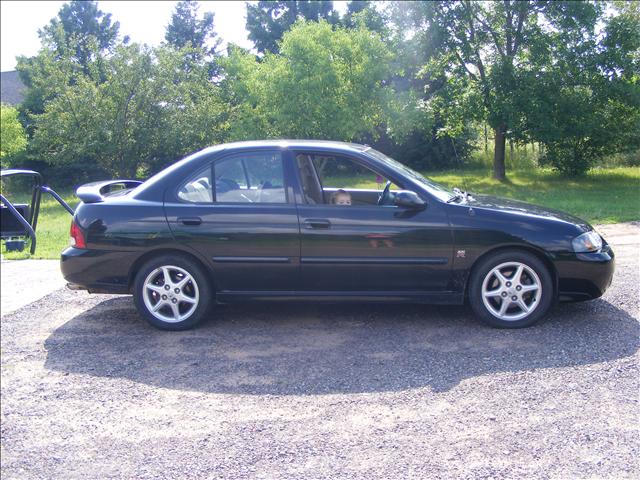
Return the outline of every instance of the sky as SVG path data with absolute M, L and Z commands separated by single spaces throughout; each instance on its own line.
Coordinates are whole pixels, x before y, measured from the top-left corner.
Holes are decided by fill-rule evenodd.
M 0 0 L 0 48 L 1 72 L 15 70 L 15 57 L 19 55 L 34 56 L 41 46 L 37 31 L 47 24 L 54 17 L 65 2 L 61 1 L 22 1 Z M 132 42 L 145 43 L 149 45 L 158 45 L 163 41 L 166 26 L 169 22 L 176 1 L 99 1 L 98 5 L 103 12 L 112 14 L 112 21 L 120 21 L 120 35 L 129 35 Z M 215 13 L 215 30 L 225 43 L 235 43 L 246 48 L 252 48 L 252 43 L 248 40 L 245 28 L 245 1 L 201 1 L 199 13 L 210 11 Z M 334 8 L 343 13 L 346 9 L 346 1 L 334 1 Z

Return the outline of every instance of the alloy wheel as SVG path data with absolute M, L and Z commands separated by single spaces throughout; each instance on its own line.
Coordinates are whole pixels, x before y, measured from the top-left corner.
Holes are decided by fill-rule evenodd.
M 198 286 L 193 276 L 183 268 L 171 265 L 165 265 L 155 269 L 148 274 L 144 281 L 142 294 L 145 306 L 152 315 L 159 320 L 170 323 L 182 322 L 191 316 L 198 307 L 200 295 Z
M 496 266 L 485 276 L 482 286 L 482 299 L 486 308 L 494 317 L 506 321 L 517 321 L 527 317 L 538 307 L 542 292 L 542 283 L 539 277 L 533 269 L 524 263 L 515 262 L 506 262 Z

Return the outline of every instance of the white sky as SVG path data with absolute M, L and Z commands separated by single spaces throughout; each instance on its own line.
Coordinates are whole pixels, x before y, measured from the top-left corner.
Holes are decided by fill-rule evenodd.
M 10 71 L 15 69 L 17 55 L 34 56 L 41 46 L 37 31 L 54 18 L 65 1 L 18 1 L 0 0 L 0 49 L 1 71 Z M 112 14 L 112 21 L 120 21 L 120 35 L 129 35 L 132 42 L 145 43 L 149 45 L 158 45 L 164 38 L 165 29 L 175 5 L 176 1 L 99 1 L 98 5 L 103 12 Z M 235 43 L 246 48 L 251 48 L 252 44 L 247 38 L 245 27 L 245 1 L 200 1 L 200 16 L 207 10 L 215 13 L 215 30 L 225 43 Z M 334 8 L 343 13 L 346 9 L 346 1 L 334 1 Z

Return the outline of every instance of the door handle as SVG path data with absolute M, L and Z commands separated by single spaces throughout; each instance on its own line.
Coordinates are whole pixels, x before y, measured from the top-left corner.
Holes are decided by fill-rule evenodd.
M 179 217 L 177 220 L 178 222 L 188 226 L 196 226 L 201 224 L 203 220 L 199 217 Z
M 303 223 L 307 229 L 329 229 L 331 226 L 330 220 L 326 219 L 306 219 Z

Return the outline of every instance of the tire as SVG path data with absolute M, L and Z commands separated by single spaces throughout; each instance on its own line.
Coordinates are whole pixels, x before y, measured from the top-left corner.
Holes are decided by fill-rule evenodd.
M 551 273 L 544 263 L 532 253 L 515 250 L 510 250 L 493 254 L 482 260 L 474 267 L 469 284 L 469 301 L 474 312 L 481 320 L 492 327 L 503 328 L 521 328 L 530 326 L 536 323 L 547 313 L 553 302 L 554 296 L 554 285 Z
M 199 263 L 183 255 L 165 254 L 152 259 L 143 265 L 135 277 L 133 289 L 134 302 L 139 312 L 152 326 L 164 330 L 178 331 L 192 328 L 206 318 L 212 303 L 212 292 L 211 283 Z M 166 281 L 167 274 L 170 280 Z

